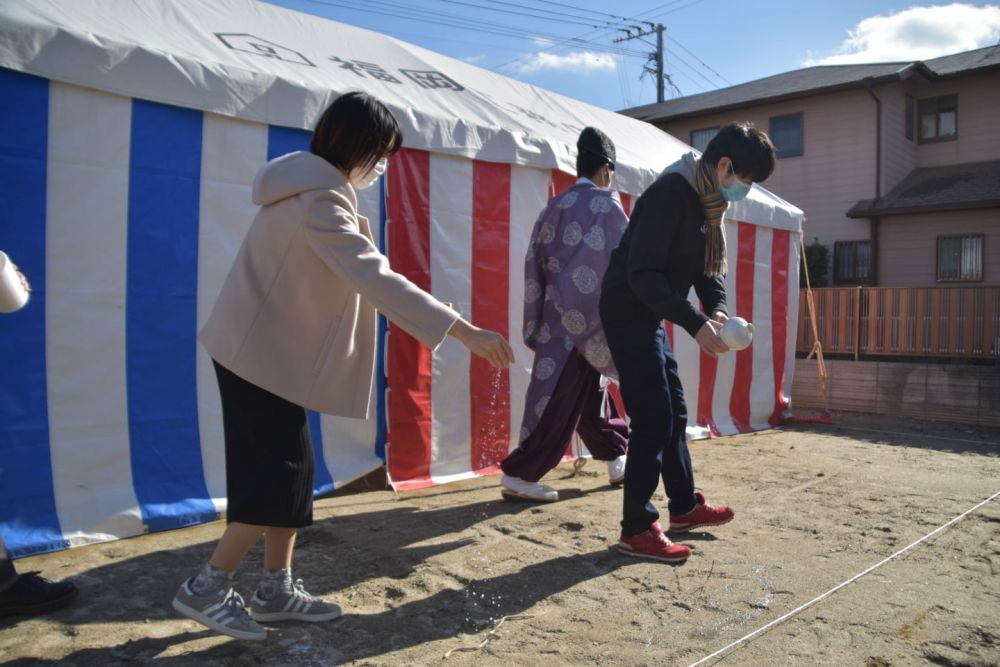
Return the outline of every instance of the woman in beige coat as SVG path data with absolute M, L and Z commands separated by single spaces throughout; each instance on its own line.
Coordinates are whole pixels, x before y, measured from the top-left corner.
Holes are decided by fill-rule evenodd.
M 181 585 L 172 605 L 177 611 L 223 634 L 243 639 L 264 640 L 267 632 L 256 621 L 326 621 L 340 616 L 339 606 L 309 595 L 290 573 L 296 529 L 311 524 L 314 462 L 305 409 L 354 418 L 368 417 L 375 370 L 377 311 L 433 350 L 450 334 L 499 369 L 514 361 L 510 347 L 500 334 L 477 328 L 392 269 L 372 241 L 368 220 L 357 213 L 356 190 L 372 185 L 385 170 L 388 158 L 401 146 L 401 129 L 386 107 L 366 93 L 349 93 L 338 98 L 322 115 L 313 134 L 310 151 L 289 154 L 269 162 L 255 177 L 253 201 L 262 206 L 246 237 L 200 339 L 214 361 L 222 399 L 226 454 L 228 525 L 208 565 Z M 265 570 L 247 612 L 242 598 L 232 590 L 232 578 L 242 559 L 263 534 L 265 541 Z

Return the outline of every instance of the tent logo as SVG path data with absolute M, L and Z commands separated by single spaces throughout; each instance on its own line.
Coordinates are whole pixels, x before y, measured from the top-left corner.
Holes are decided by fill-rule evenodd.
M 400 73 L 404 75 L 412 82 L 425 89 L 446 89 L 460 92 L 466 90 L 463 86 L 440 71 L 430 70 L 398 69 Z M 338 63 L 341 69 L 347 70 L 364 79 L 366 74 L 371 78 L 380 81 L 396 84 L 403 84 L 404 82 L 393 75 L 379 64 L 357 60 L 351 61 L 343 59 L 337 56 L 331 56 L 328 60 Z
M 313 63 L 300 53 L 296 51 L 261 38 L 245 33 L 214 33 L 218 38 L 230 49 L 299 64 L 315 67 Z

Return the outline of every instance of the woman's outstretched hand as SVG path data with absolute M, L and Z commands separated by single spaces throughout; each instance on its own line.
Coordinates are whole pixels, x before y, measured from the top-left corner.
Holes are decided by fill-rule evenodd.
M 455 337 L 462 343 L 474 354 L 485 359 L 494 367 L 500 369 L 508 367 L 514 360 L 514 355 L 508 343 L 501 334 L 474 326 L 460 317 L 449 331 L 449 335 Z

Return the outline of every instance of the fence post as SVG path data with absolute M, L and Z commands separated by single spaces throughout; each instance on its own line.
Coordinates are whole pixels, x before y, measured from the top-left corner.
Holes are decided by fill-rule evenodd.
M 861 299 L 863 287 L 859 286 L 856 289 L 854 315 L 854 359 L 859 360 L 860 338 Z

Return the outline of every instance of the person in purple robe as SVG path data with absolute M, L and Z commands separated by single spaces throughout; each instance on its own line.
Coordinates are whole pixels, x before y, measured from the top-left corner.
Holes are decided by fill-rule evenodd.
M 571 188 L 551 200 L 535 223 L 525 261 L 524 341 L 535 354 L 530 384 L 527 390 L 519 445 L 502 463 L 501 493 L 509 500 L 548 502 L 558 500 L 558 491 L 538 481 L 560 462 L 575 429 L 595 459 L 606 461 L 611 485 L 623 482 L 629 429 L 611 400 L 607 400 L 602 389 L 602 377 L 617 378 L 598 312 L 601 284 L 611 254 L 626 229 L 628 219 L 617 193 L 610 190 L 616 159 L 614 144 L 605 133 L 589 126 L 582 131 L 577 142 L 577 181 Z

